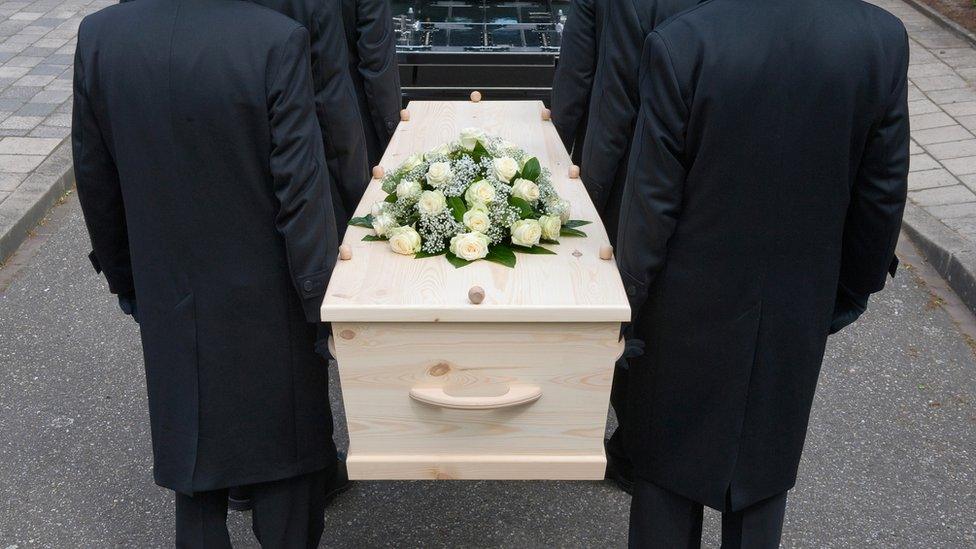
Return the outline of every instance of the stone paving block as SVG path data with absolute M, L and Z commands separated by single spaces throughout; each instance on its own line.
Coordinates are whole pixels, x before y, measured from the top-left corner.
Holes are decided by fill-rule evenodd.
M 0 191 L 0 204 L 2 204 L 5 199 L 11 194 L 10 192 L 2 191 Z
M 44 61 L 44 57 L 36 56 L 19 55 L 5 62 L 5 66 L 14 67 L 22 67 L 31 68 Z
M 6 155 L 0 154 L 0 168 L 3 172 L 18 173 L 26 173 L 30 172 L 39 166 L 44 160 L 46 156 L 38 155 Z
M 949 143 L 939 143 L 925 146 L 928 153 L 938 160 L 945 160 L 964 157 L 976 156 L 976 139 L 969 139 L 962 141 L 957 141 Z
M 976 192 L 976 174 L 972 174 L 968 175 L 960 176 L 959 179 L 967 188 Z
M 941 166 L 937 161 L 927 154 L 922 154 L 918 155 L 912 155 L 910 158 L 910 170 L 911 172 L 928 170 L 940 168 Z
M 19 130 L 29 130 L 33 128 L 43 121 L 43 117 L 31 116 L 10 116 L 2 122 L 0 122 L 0 129 Z
M 957 217 L 971 217 L 976 219 L 976 202 L 970 203 L 956 204 L 940 206 L 932 206 L 924 208 L 931 214 L 941 220 Z
M 945 110 L 945 112 L 952 116 L 957 116 L 976 115 L 976 101 L 964 102 L 948 104 L 941 107 Z
M 969 43 L 954 35 L 945 32 L 940 29 L 935 31 L 921 32 L 913 33 L 912 39 L 928 49 L 951 48 L 964 48 L 969 46 Z
M 976 194 L 961 184 L 953 186 L 936 188 L 910 192 L 909 195 L 913 202 L 921 206 L 935 206 L 976 202 Z
M 976 174 L 976 156 L 968 157 L 944 160 L 942 163 L 943 166 L 956 176 L 960 176 L 972 174 Z
M 39 64 L 29 71 L 28 76 L 39 75 L 47 76 L 50 75 L 52 81 L 64 72 L 64 67 L 60 65 Z
M 18 20 L 33 21 L 40 18 L 44 15 L 43 13 L 31 12 L 20 12 L 11 16 L 9 20 Z
M 55 54 L 48 57 L 46 62 L 52 64 L 69 65 L 73 63 L 74 56 L 69 54 Z
M 973 134 L 961 125 L 953 125 L 929 129 L 912 131 L 912 139 L 922 145 L 926 145 L 965 140 L 974 138 Z
M 910 85 L 908 88 L 907 97 L 908 101 L 913 101 L 922 99 L 926 98 L 926 94 L 913 85 Z
M 20 78 L 25 75 L 30 71 L 30 67 L 8 66 L 2 66 L 0 69 L 0 77 Z
M 11 86 L 1 92 L 0 93 L 0 98 L 31 99 L 44 88 L 37 87 Z
M 922 99 L 909 102 L 909 112 L 912 116 L 924 114 L 928 114 L 942 111 L 942 108 L 927 99 Z
M 971 131 L 976 132 L 976 115 L 965 116 L 957 117 L 957 121 L 963 126 Z
M 44 125 L 54 126 L 61 127 L 70 127 L 72 120 L 71 114 L 65 113 L 57 113 L 50 116 L 44 121 Z
M 45 75 L 29 74 L 22 77 L 15 82 L 15 85 L 22 86 L 39 86 L 43 87 L 55 79 L 55 75 Z
M 30 102 L 35 103 L 51 103 L 60 104 L 67 100 L 72 94 L 72 90 L 62 90 L 60 89 L 56 90 L 46 89 L 37 93 L 30 99 Z
M 948 115 L 941 111 L 939 112 L 910 116 L 910 126 L 913 131 L 955 125 L 956 121 Z
M 909 78 L 914 80 L 915 78 L 948 75 L 954 75 L 955 73 L 950 66 L 940 61 L 941 62 L 936 62 L 913 65 L 909 67 L 908 72 Z
M 0 139 L 0 154 L 41 155 L 48 156 L 60 143 L 61 139 L 45 138 L 28 138 L 7 137 Z
M 12 191 L 18 187 L 21 182 L 25 179 L 26 175 L 25 173 L 20 173 L 0 172 L 0 190 L 5 191 Z
M 911 142 L 910 140 L 910 155 L 912 155 L 921 154 L 925 152 L 923 148 L 912 140 Z
M 0 52 L 18 53 L 30 46 L 28 44 L 22 43 L 12 42 L 8 40 L 0 44 Z
M 70 128 L 66 127 L 51 126 L 39 125 L 29 133 L 29 137 L 36 137 L 57 138 L 62 139 L 66 137 L 70 134 Z
M 926 92 L 952 89 L 965 88 L 969 86 L 968 82 L 956 75 L 948 75 L 912 78 L 911 81 L 921 90 Z
M 908 180 L 908 186 L 911 191 L 956 185 L 961 182 L 948 171 L 940 168 L 940 169 L 929 170 L 917 172 L 910 172 Z M 0 141 L 0 148 L 2 148 L 2 141 Z
M 49 115 L 55 111 L 57 105 L 52 103 L 27 103 L 14 113 L 19 116 L 45 116 Z
M 941 105 L 953 103 L 976 101 L 976 91 L 971 87 L 965 88 L 930 92 L 927 94 L 930 99 L 937 104 Z

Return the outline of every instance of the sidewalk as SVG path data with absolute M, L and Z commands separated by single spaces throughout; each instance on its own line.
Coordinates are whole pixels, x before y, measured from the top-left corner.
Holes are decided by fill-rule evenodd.
M 944 276 L 972 310 L 976 310 L 976 114 L 976 46 L 949 31 L 902 0 L 870 0 L 903 19 L 911 37 L 910 104 L 912 131 L 912 172 L 910 176 L 910 200 L 905 227 L 933 265 Z M 108 0 L 40 0 L 0 2 L 0 125 L 0 264 L 15 250 L 52 205 L 74 184 L 70 155 L 71 66 L 78 25 L 83 16 L 112 3 Z

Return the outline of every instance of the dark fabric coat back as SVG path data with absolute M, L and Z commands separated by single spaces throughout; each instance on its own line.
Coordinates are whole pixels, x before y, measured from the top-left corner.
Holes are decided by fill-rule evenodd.
M 396 36 L 393 31 L 391 10 L 388 0 L 341 0 L 343 21 L 349 55 L 349 70 L 356 88 L 367 144 L 370 167 L 378 164 L 398 124 L 402 100 L 396 52 Z
M 642 48 L 647 35 L 666 19 L 698 4 L 700 0 L 607 0 L 597 3 L 605 13 L 603 20 L 606 30 L 602 32 L 598 48 L 599 54 L 588 117 L 586 136 L 580 159 L 581 177 L 608 231 L 611 243 L 615 243 L 622 194 L 627 171 L 628 156 L 639 107 L 638 80 Z
M 907 38 L 901 21 L 877 7 L 857 0 L 709 0 L 662 25 L 648 37 L 641 65 L 641 104 L 619 225 L 618 260 L 635 316 L 635 334 L 646 341 L 646 356 L 631 362 L 629 447 L 640 475 L 683 496 L 715 508 L 736 510 L 793 487 L 839 284 L 858 296 L 882 290 L 898 236 L 906 195 L 908 165 Z
M 315 95 L 316 113 L 322 133 L 327 163 L 335 193 L 333 204 L 336 211 L 336 224 L 341 237 L 348 221 L 363 195 L 370 179 L 365 135 L 355 87 L 348 69 L 349 59 L 339 0 L 251 0 L 296 20 L 308 30 L 310 38 L 311 73 Z
M 577 165 L 581 162 L 587 119 L 598 55 L 598 48 L 605 18 L 607 2 L 590 0 L 574 0 L 561 38 L 559 58 L 552 85 L 551 106 L 552 121 L 564 145 Z
M 153 442 L 155 481 L 184 494 L 283 478 L 318 470 L 335 461 L 326 364 L 313 350 L 319 307 L 336 257 L 337 241 L 321 135 L 315 118 L 307 31 L 291 19 L 252 3 L 221 0 L 142 0 L 109 7 L 84 19 L 80 27 L 75 63 L 73 140 L 76 183 L 98 266 L 103 269 L 114 294 L 136 293 L 143 344 Z

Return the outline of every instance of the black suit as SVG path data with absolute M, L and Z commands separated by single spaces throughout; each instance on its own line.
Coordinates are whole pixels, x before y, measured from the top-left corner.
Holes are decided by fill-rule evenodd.
M 580 164 L 581 160 L 594 75 L 596 71 L 599 44 L 605 18 L 607 2 L 590 0 L 573 0 L 569 16 L 562 34 L 559 59 L 555 72 L 552 87 L 551 105 L 552 121 L 564 145 L 576 164 Z
M 341 236 L 352 213 L 358 205 L 370 179 L 365 135 L 354 84 L 348 70 L 349 59 L 341 14 L 340 0 L 251 0 L 281 13 L 299 22 L 308 30 L 310 37 L 311 74 L 315 96 L 316 113 L 322 133 L 326 159 L 333 184 L 337 228 Z
M 399 114 L 402 102 L 396 52 L 396 36 L 393 32 L 391 11 L 388 0 L 340 0 L 344 27 L 349 55 L 349 70 L 358 95 L 360 112 L 366 137 L 369 163 L 372 167 L 378 164 L 399 122 Z
M 908 164 L 907 37 L 901 21 L 879 8 L 856 0 L 710 0 L 660 25 L 647 40 L 641 65 L 641 108 L 631 153 L 616 252 L 635 318 L 635 334 L 646 341 L 646 356 L 631 362 L 629 446 L 639 475 L 660 487 L 716 509 L 738 511 L 793 487 L 839 285 L 860 296 L 881 290 L 894 252 L 906 197 Z
M 186 495 L 315 473 L 335 463 L 326 363 L 313 350 L 320 304 L 336 257 L 337 239 L 321 135 L 315 118 L 307 31 L 293 20 L 252 3 L 217 0 L 142 0 L 109 7 L 84 19 L 80 28 L 75 61 L 73 147 L 78 192 L 98 264 L 104 271 L 113 294 L 135 293 L 143 344 L 153 442 L 155 481 Z

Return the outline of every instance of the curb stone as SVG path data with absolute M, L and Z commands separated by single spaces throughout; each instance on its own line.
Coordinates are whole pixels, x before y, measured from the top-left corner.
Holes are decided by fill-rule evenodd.
M 976 312 L 976 250 L 971 243 L 961 237 L 923 209 L 909 201 L 906 206 L 903 222 L 903 229 L 921 252 L 923 257 L 932 265 L 970 310 Z
M 73 171 L 70 136 L 64 139 L 55 149 L 24 181 L 10 196 L 0 204 L 0 265 L 12 255 L 64 194 L 73 187 L 75 182 Z
M 931 19 L 939 25 L 961 38 L 967 41 L 974 46 L 976 46 L 976 35 L 961 25 L 953 21 L 925 3 L 921 0 L 902 0 Z

